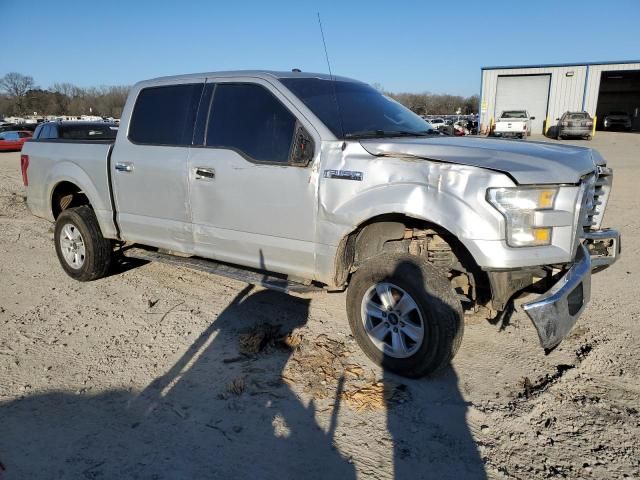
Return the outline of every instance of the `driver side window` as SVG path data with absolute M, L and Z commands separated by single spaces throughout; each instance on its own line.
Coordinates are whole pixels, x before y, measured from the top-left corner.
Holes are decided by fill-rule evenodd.
M 206 135 L 206 146 L 232 149 L 254 161 L 285 164 L 289 162 L 296 123 L 296 118 L 274 95 L 265 88 L 257 84 L 221 83 L 215 86 L 209 116 L 208 127 Z

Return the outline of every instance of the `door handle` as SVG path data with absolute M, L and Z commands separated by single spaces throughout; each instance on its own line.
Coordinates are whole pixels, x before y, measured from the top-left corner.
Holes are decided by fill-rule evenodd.
M 196 167 L 194 168 L 195 178 L 197 180 L 211 180 L 215 179 L 215 170 L 211 168 L 200 167 Z
M 114 167 L 116 171 L 123 172 L 132 172 L 133 170 L 133 164 L 129 162 L 123 162 L 121 163 L 116 163 Z

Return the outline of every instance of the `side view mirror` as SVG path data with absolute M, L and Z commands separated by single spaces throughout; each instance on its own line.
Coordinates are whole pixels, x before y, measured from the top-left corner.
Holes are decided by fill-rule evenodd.
M 290 163 L 295 166 L 307 166 L 313 158 L 314 154 L 314 143 L 312 138 L 308 132 L 300 125 L 297 125 Z
M 561 119 L 559 118 L 554 119 L 557 121 L 558 121 Z
M 535 120 L 536 117 L 530 117 L 530 120 Z

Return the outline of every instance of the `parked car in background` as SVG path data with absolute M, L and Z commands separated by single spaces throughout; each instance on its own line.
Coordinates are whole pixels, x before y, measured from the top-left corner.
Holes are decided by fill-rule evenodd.
M 466 124 L 468 123 L 464 120 L 456 121 L 453 125 L 453 135 L 456 136 L 463 136 L 469 133 L 466 129 Z
M 525 110 L 509 110 L 507 111 L 503 111 L 500 116 L 496 121 L 492 133 L 494 136 L 509 137 L 515 137 L 523 139 L 527 136 L 531 134 L 531 120 L 535 120 L 535 117 L 530 117 L 528 112 Z
M 435 118 L 433 119 L 428 120 L 433 127 L 433 128 L 438 129 L 447 125 L 444 119 L 440 118 Z
M 19 124 L 8 123 L 0 126 L 0 132 L 9 131 L 28 131 L 33 132 L 36 128 L 38 124 L 35 123 Z
M 46 122 L 39 125 L 33 135 L 34 139 L 61 139 L 84 140 L 115 140 L 118 127 L 115 123 L 98 122 L 68 121 L 66 122 Z
M 631 118 L 629 114 L 625 112 L 619 111 L 614 111 L 616 112 L 611 112 L 604 117 L 603 122 L 603 128 L 612 130 L 619 129 L 623 129 L 630 132 L 632 125 Z
M 567 137 L 581 137 L 590 140 L 591 138 L 593 126 L 593 120 L 587 112 L 568 112 L 570 111 L 564 113 L 561 117 L 557 119 L 556 136 L 557 139 L 563 139 Z
M 22 149 L 24 142 L 32 137 L 31 132 L 27 131 L 6 131 L 4 132 L 0 132 L 0 151 L 19 151 Z

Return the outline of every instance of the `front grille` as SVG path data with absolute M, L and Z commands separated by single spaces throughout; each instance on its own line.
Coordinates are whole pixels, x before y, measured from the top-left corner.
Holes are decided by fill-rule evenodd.
M 583 178 L 583 194 L 580 215 L 580 221 L 583 231 L 597 230 L 601 226 L 604 214 L 611 188 L 612 178 L 612 170 L 605 167 L 598 166 L 596 170 Z

